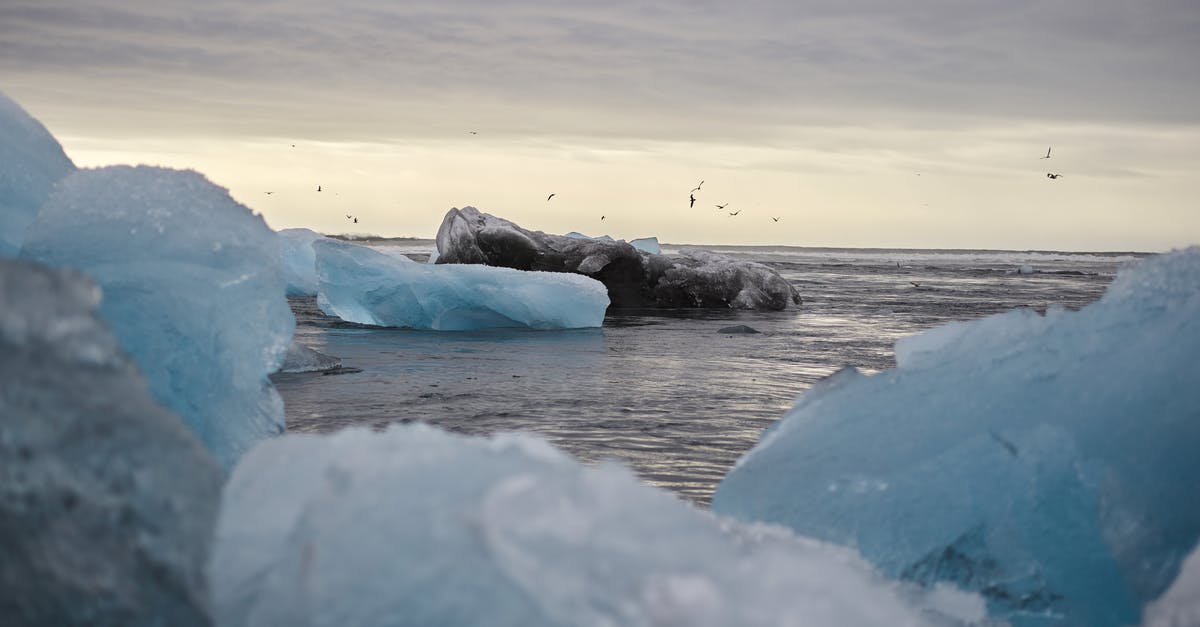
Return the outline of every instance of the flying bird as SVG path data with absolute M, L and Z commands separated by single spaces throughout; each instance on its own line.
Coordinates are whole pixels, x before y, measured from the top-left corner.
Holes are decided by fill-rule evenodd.
M 353 219 L 353 223 L 357 224 L 358 222 L 358 218 L 356 217 Z
M 729 203 L 724 203 L 726 204 L 715 205 L 716 208 L 723 210 Z
M 1051 179 L 1056 179 L 1061 177 L 1062 175 L 1059 173 L 1047 173 L 1047 177 Z
M 1049 159 L 1051 155 L 1051 151 L 1052 147 L 1048 147 L 1047 154 L 1043 157 L 1040 158 L 1042 159 Z
M 605 218 L 605 216 L 602 215 L 600 219 L 602 222 Z
M 556 195 L 556 193 L 553 193 L 549 194 L 546 200 L 547 202 Z
M 322 188 L 319 184 L 316 191 L 319 192 L 323 191 L 322 190 Z
M 729 212 L 729 215 L 732 216 L 738 216 L 736 215 L 740 214 L 741 210 L 740 209 L 734 212 Z
M 348 214 L 345 216 L 348 220 L 352 220 L 353 218 L 354 217 Z
M 477 131 L 469 131 L 469 134 L 476 135 L 477 135 Z
M 781 219 L 778 217 L 772 217 L 773 222 L 777 222 Z
M 695 207 L 694 206 L 694 204 L 696 200 L 693 194 L 689 194 L 689 200 L 690 198 L 689 204 L 689 208 Z
M 921 287 L 919 283 L 913 281 L 909 281 L 914 287 L 919 288 Z
M 263 192 L 267 195 L 271 195 L 275 192 L 271 191 L 266 191 L 268 192 Z
M 699 184 L 694 188 L 691 190 L 692 192 L 701 190 L 700 189 L 703 184 L 704 180 L 701 180 Z

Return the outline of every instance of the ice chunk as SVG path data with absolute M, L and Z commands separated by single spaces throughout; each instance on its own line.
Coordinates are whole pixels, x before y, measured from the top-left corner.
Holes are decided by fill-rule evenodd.
M 0 92 L 0 256 L 16 256 L 28 228 L 56 182 L 74 170 L 74 165 L 51 134 L 36 120 L 28 114 L 16 103 Z
M 600 327 L 609 301 L 603 285 L 586 277 L 564 273 L 528 272 L 477 265 L 428 265 L 388 255 L 367 247 L 326 239 L 315 243 L 319 284 L 318 305 L 326 313 L 354 323 L 439 330 L 465 330 L 498 327 L 527 327 L 535 329 L 555 329 Z
M 1164 592 L 1181 558 L 1200 539 L 1200 454 L 1200 325 L 1200 247 L 1152 258 L 1122 273 L 1099 301 L 1077 312 L 1056 311 L 1044 318 L 1023 310 L 939 329 L 897 345 L 899 368 L 868 377 L 849 369 L 811 389 L 727 476 L 715 493 L 712 510 L 742 519 L 782 523 L 801 534 L 855 546 L 886 574 L 926 583 L 953 581 L 987 596 L 993 614 L 1016 625 L 1060 624 L 1101 626 L 1137 624 L 1144 605 Z
M 345 627 L 380 625 L 686 625 L 690 626 L 819 625 L 921 625 L 926 621 L 894 585 L 878 578 L 852 551 L 799 538 L 777 527 L 746 526 L 717 519 L 661 491 L 644 486 L 628 470 L 614 465 L 582 466 L 533 436 L 504 435 L 488 440 L 454 435 L 419 424 L 392 427 L 383 433 L 351 428 L 329 436 L 293 434 L 260 445 L 241 460 L 226 486 L 210 572 L 218 623 L 225 626 L 294 625 Z M 971 615 L 970 596 L 941 592 L 930 608 Z
M 294 339 L 287 349 L 283 363 L 279 369 L 280 373 L 300 373 L 325 371 L 341 367 L 341 358 L 327 355 L 298 343 Z
M 1196 548 L 1184 562 L 1177 579 L 1160 598 L 1152 603 L 1145 612 L 1143 627 L 1194 627 L 1200 624 L 1200 548 Z
M 50 265 L 75 267 L 91 276 L 105 292 L 99 313 L 147 378 L 152 392 L 159 401 L 183 417 L 218 460 L 227 466 L 257 441 L 284 429 L 284 407 L 266 376 L 279 368 L 295 324 L 284 294 L 278 238 L 261 219 L 197 173 L 158 168 L 121 166 L 78 171 L 61 181 L 30 228 L 21 255 Z
M 647 238 L 640 238 L 632 240 L 630 243 L 634 248 L 640 251 L 652 254 L 662 254 L 661 247 L 657 238 L 658 237 L 649 237 Z
M 438 264 L 483 264 L 527 270 L 580 273 L 604 282 L 613 307 L 712 307 L 756 309 L 784 309 L 789 303 L 800 304 L 800 296 L 790 284 L 771 268 L 761 264 L 738 261 L 712 253 L 692 252 L 678 258 L 645 253 L 622 241 L 603 241 L 574 233 L 570 236 L 549 235 L 538 231 L 528 231 L 509 221 L 467 207 L 449 210 L 437 234 Z
M 222 472 L 181 420 L 152 401 L 142 378 L 95 313 L 101 292 L 83 276 L 0 258 L 0 625 L 209 625 L 210 603 L 204 571 L 219 502 Z
M 283 275 L 287 285 L 287 296 L 317 296 L 317 282 L 315 266 L 315 253 L 313 249 L 313 242 L 325 236 L 305 228 L 294 228 L 278 231 L 279 235 Z

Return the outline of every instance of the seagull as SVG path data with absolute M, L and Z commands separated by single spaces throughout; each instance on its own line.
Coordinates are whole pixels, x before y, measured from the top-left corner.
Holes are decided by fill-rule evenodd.
M 469 131 L 469 134 L 476 135 L 477 135 L 477 131 Z
M 357 224 L 358 223 L 358 219 L 356 218 L 357 217 L 353 218 L 353 223 Z
M 553 193 L 549 194 L 546 200 L 547 202 L 556 195 L 556 193 Z
M 352 220 L 353 218 L 354 217 L 348 214 L 345 216 L 348 220 Z
M 724 203 L 726 204 L 715 205 L 716 208 L 723 210 L 729 203 Z
M 263 192 L 267 195 L 270 195 L 274 193 L 273 191 L 272 191 Z
M 605 216 L 602 215 L 600 219 L 602 222 L 605 218 Z
M 729 212 L 730 217 L 731 216 L 735 216 L 737 215 L 741 212 L 740 208 L 738 211 L 733 212 Z
M 919 288 L 921 287 L 919 283 L 913 281 L 909 281 L 914 287 Z
M 691 190 L 692 192 L 700 190 L 704 180 L 701 180 L 699 184 L 694 188 Z
M 319 192 L 323 191 L 322 190 L 321 186 L 319 184 L 316 191 Z
M 1052 147 L 1048 147 L 1047 154 L 1043 157 L 1040 158 L 1042 159 L 1048 159 L 1050 158 L 1051 150 Z
M 772 217 L 772 219 L 774 222 L 778 222 L 780 219 L 779 217 Z
M 689 194 L 689 200 L 690 198 L 689 204 L 689 208 L 695 207 L 694 206 L 694 204 L 696 200 L 693 194 Z
M 1047 177 L 1051 179 L 1056 179 L 1061 177 L 1062 175 L 1059 173 L 1047 173 Z

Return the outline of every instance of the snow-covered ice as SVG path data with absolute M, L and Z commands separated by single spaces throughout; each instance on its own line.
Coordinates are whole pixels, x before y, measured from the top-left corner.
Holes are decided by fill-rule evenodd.
M 53 265 L 77 268 L 92 277 L 104 291 L 100 314 L 146 377 L 156 398 L 184 419 L 221 463 L 228 466 L 258 440 L 284 431 L 283 404 L 266 376 L 279 368 L 293 332 L 294 320 L 286 300 L 277 237 L 261 218 L 233 200 L 226 191 L 194 172 L 148 167 L 118 166 L 77 172 L 60 181 L 28 232 L 21 256 Z
M 287 286 L 287 296 L 315 296 L 317 292 L 317 281 L 315 265 L 315 253 L 312 243 L 323 238 L 321 234 L 305 228 L 292 228 L 278 231 L 283 273 Z
M 448 210 L 439 229 L 436 240 L 439 264 L 483 264 L 526 270 L 579 273 L 604 282 L 614 307 L 693 307 L 779 310 L 801 302 L 798 292 L 774 270 L 762 264 L 741 261 L 697 250 L 676 258 L 645 252 L 624 241 L 613 241 L 572 233 L 566 236 L 526 230 L 507 220 L 483 213 L 472 207 Z M 645 249 L 658 244 L 652 237 L 639 243 Z
M 16 256 L 28 227 L 32 223 L 54 184 L 76 168 L 51 134 L 40 123 L 4 94 L 0 92 L 0 256 Z
M 144 381 L 95 312 L 101 291 L 82 275 L 0 258 L 0 625 L 209 625 L 210 608 L 205 568 L 219 502 L 223 473 L 182 421 L 152 400 Z
M 386 326 L 441 330 L 466 330 L 499 327 L 526 327 L 536 329 L 558 329 L 600 327 L 609 301 L 604 286 L 591 278 L 565 273 L 529 272 L 478 265 L 439 265 L 419 264 L 399 255 L 389 255 L 364 246 L 326 239 L 315 242 L 319 285 L 318 304 L 325 313 L 356 323 Z
M 726 522 L 638 481 L 627 469 L 611 464 L 584 466 L 530 435 L 502 435 L 492 439 L 468 438 L 417 424 L 392 427 L 381 433 L 358 427 L 327 436 L 293 434 L 259 445 L 238 463 L 224 491 L 210 574 L 218 623 L 225 626 L 284 625 L 347 627 L 383 625 L 659 626 L 855 625 L 931 625 L 934 611 L 970 622 L 982 618 L 982 599 L 946 588 L 921 598 L 879 577 L 850 550 L 795 537 L 781 528 Z
M 886 574 L 927 584 L 947 580 L 984 594 L 994 615 L 1015 625 L 1062 624 L 1100 626 L 1137 624 L 1143 607 L 1166 589 L 1184 556 L 1200 539 L 1200 454 L 1200 247 L 1148 259 L 1122 272 L 1099 301 L 1077 312 L 1054 310 L 1044 317 L 1022 310 L 937 329 L 897 344 L 898 368 L 867 377 L 849 368 L 814 386 L 729 474 L 715 493 L 712 510 L 742 519 L 784 524 L 801 534 L 856 547 Z

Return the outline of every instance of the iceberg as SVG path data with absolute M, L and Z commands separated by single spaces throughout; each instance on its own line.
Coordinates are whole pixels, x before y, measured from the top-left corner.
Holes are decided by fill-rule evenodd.
M 578 273 L 597 279 L 606 286 L 613 307 L 727 308 L 777 310 L 802 303 L 798 292 L 774 270 L 763 264 L 735 260 L 709 252 L 687 250 L 680 258 L 648 253 L 622 241 L 608 241 L 575 233 L 565 236 L 526 230 L 511 222 L 479 211 L 472 207 L 452 208 L 444 218 L 436 238 L 439 264 L 482 264 L 526 270 Z M 641 245 L 648 249 L 651 244 L 648 237 Z
M 848 367 L 812 388 L 737 464 L 714 493 L 713 511 L 739 519 L 777 523 L 821 540 L 854 546 L 885 574 L 927 585 L 947 580 L 986 596 L 991 614 L 1016 626 L 1047 624 L 1105 626 L 1137 624 L 1144 606 L 1163 592 L 1200 536 L 1200 454 L 1200 325 L 1200 247 L 1152 258 L 1122 271 L 1100 300 L 1076 312 L 1052 309 L 1045 317 L 1022 310 L 937 329 L 896 344 L 898 368 L 867 377 Z
M 609 302 L 603 284 L 586 277 L 562 273 L 530 272 L 476 265 L 434 265 L 417 263 L 402 256 L 389 255 L 364 246 L 326 239 L 315 242 L 319 284 L 318 305 L 327 314 L 355 323 L 383 326 L 439 330 L 466 330 L 501 327 L 526 327 L 534 329 L 563 329 L 601 326 Z
M 181 420 L 151 400 L 144 380 L 96 314 L 101 292 L 85 276 L 0 258 L 0 625 L 209 625 L 211 611 L 205 571 L 224 474 Z
M 315 265 L 315 253 L 312 243 L 325 237 L 320 234 L 304 228 L 278 230 L 283 275 L 287 285 L 286 292 L 288 296 L 317 296 L 317 281 Z
M 657 238 L 658 237 L 650 237 L 646 238 L 640 238 L 630 241 L 630 245 L 640 251 L 652 254 L 662 254 L 661 247 Z
M 27 228 L 32 223 L 55 183 L 75 170 L 75 166 L 45 127 L 4 94 L 0 92 L 0 256 L 15 257 L 20 248 Z
M 796 537 L 780 528 L 723 521 L 638 481 L 626 468 L 611 464 L 584 466 L 534 436 L 507 434 L 488 439 L 464 437 L 415 424 L 393 426 L 381 433 L 358 427 L 329 435 L 291 434 L 259 445 L 240 461 L 225 487 L 209 573 L 217 623 L 228 627 L 282 625 L 349 627 L 381 625 L 627 625 L 632 626 L 905 625 L 948 624 L 965 624 L 983 618 L 983 602 L 975 596 L 948 589 L 923 597 L 912 597 L 901 587 L 879 577 L 850 550 Z
M 51 265 L 76 268 L 92 277 L 105 293 L 99 313 L 147 378 L 154 398 L 183 418 L 220 462 L 227 467 L 257 441 L 284 431 L 283 403 L 266 376 L 279 368 L 295 324 L 283 291 L 278 238 L 261 219 L 197 173 L 149 167 L 118 166 L 76 172 L 59 183 L 29 230 L 20 256 Z

